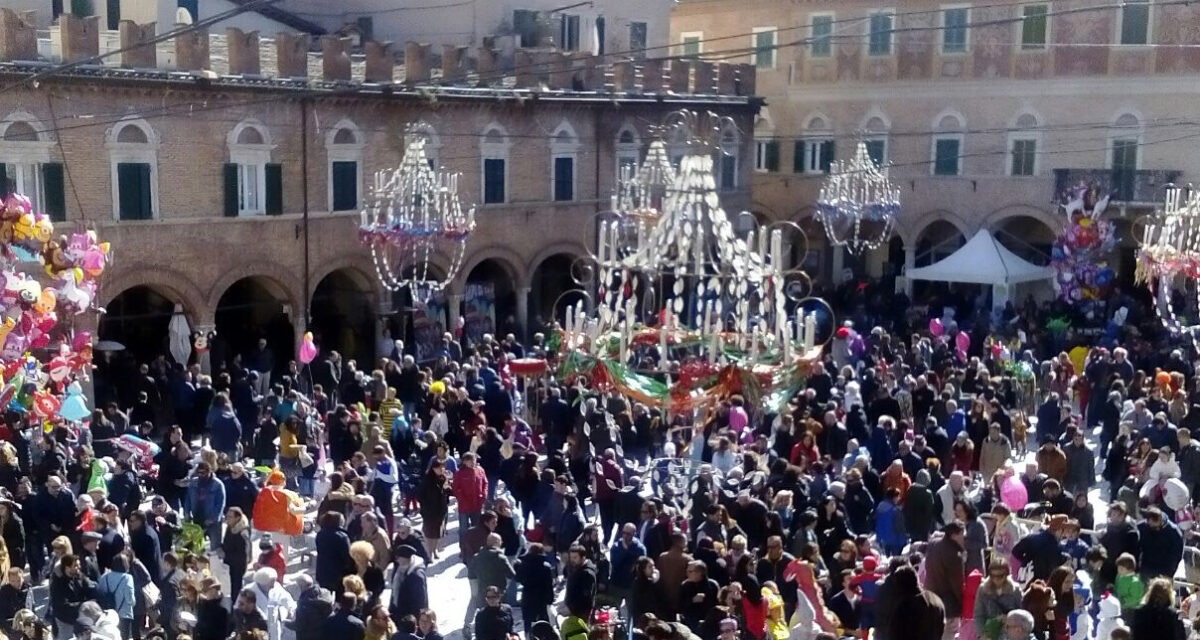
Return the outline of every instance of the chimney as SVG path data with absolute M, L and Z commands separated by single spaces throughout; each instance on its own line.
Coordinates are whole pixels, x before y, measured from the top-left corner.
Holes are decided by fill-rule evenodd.
M 520 49 L 515 52 L 515 82 L 517 88 L 532 88 L 537 86 L 537 77 L 534 57 L 529 50 Z
M 594 67 L 600 66 L 601 60 L 599 56 L 594 56 L 585 52 L 577 52 L 571 56 L 571 88 L 575 90 L 586 91 L 595 91 L 592 71 Z
M 37 59 L 36 13 L 32 12 L 26 12 L 19 14 L 14 10 L 6 8 L 0 8 L 0 61 L 10 61 L 19 60 L 28 61 Z
M 443 45 L 442 64 L 442 82 L 446 84 L 454 84 L 462 81 L 465 75 L 466 61 L 468 48 L 464 46 L 450 45 Z
M 351 81 L 351 62 L 346 50 L 351 40 L 347 38 L 342 38 L 335 36 L 327 35 L 321 37 L 322 59 L 322 71 L 323 79 L 327 81 Z
M 367 41 L 364 46 L 365 54 L 365 81 L 373 83 L 394 83 L 394 60 L 391 49 L 393 43 L 386 42 Z
M 591 91 L 604 92 L 608 89 L 607 84 L 607 72 L 610 66 L 603 63 L 600 56 L 596 56 L 586 60 L 582 71 L 585 89 Z
M 62 57 L 63 63 L 72 63 L 98 56 L 99 52 L 99 16 L 81 17 L 68 13 L 64 13 L 59 17 Z
M 642 92 L 646 94 L 658 94 L 663 92 L 663 61 L 660 59 L 646 59 L 642 61 Z
M 493 47 L 486 45 L 477 48 L 476 70 L 478 77 L 478 82 L 480 86 L 490 86 L 496 82 L 496 75 L 499 68 L 498 54 Z
M 737 85 L 736 95 L 741 96 L 751 96 L 755 95 L 756 87 L 756 67 L 752 64 L 738 64 Z
M 260 42 L 258 31 L 244 32 L 234 27 L 228 27 L 226 32 L 228 51 L 228 66 L 230 75 L 243 75 L 256 76 L 261 75 L 261 64 L 259 52 Z
M 736 95 L 736 68 L 734 64 L 723 62 L 717 63 L 717 93 L 721 95 Z
M 684 60 L 676 59 L 671 61 L 669 83 L 669 90 L 674 93 L 679 94 L 686 94 L 689 88 L 690 68 L 689 62 Z
M 549 67 L 549 80 L 548 85 L 551 89 L 568 90 L 573 89 L 573 63 L 571 59 L 567 54 L 558 51 L 550 53 L 547 57 L 549 58 L 548 63 L 543 68 Z
M 714 66 L 712 62 L 700 60 L 692 62 L 695 70 L 693 80 L 693 84 L 692 93 L 699 95 L 709 95 L 714 93 Z
M 623 60 L 616 62 L 613 66 L 613 93 L 627 93 L 635 90 L 635 68 L 633 62 L 629 60 Z
M 308 78 L 308 51 L 311 41 L 310 36 L 306 34 L 297 34 L 282 32 L 277 34 L 275 41 L 277 52 L 277 78 Z
M 405 83 L 412 84 L 429 83 L 431 76 L 431 67 L 429 57 L 431 45 L 410 41 L 406 43 L 404 66 L 405 64 Z
M 176 68 L 181 71 L 198 71 L 210 68 L 210 61 L 209 36 L 207 28 L 201 27 L 181 33 L 175 38 Z
M 157 66 L 156 47 L 152 44 L 146 44 L 156 36 L 156 25 L 152 22 L 145 25 L 138 25 L 135 21 L 123 20 L 119 24 L 119 35 L 120 45 L 123 50 L 121 54 L 121 66 L 128 68 L 153 69 Z

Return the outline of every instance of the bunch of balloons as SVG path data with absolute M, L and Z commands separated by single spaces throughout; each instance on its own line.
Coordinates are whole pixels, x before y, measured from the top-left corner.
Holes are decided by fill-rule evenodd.
M 0 204 L 0 410 L 32 415 L 44 422 L 59 418 L 72 422 L 84 421 L 90 414 L 76 378 L 88 375 L 92 358 L 92 336 L 87 332 L 76 332 L 62 319 L 91 310 L 99 278 L 110 260 L 110 245 L 99 241 L 93 231 L 82 231 L 54 238 L 54 225 L 46 214 L 34 212 L 31 201 L 23 195 L 11 193 Z
M 1067 225 L 1057 238 L 1051 253 L 1051 264 L 1056 270 L 1055 286 L 1061 298 L 1069 302 L 1105 299 L 1113 284 L 1116 273 L 1107 264 L 1108 257 L 1116 246 L 1115 227 L 1112 221 L 1102 218 L 1110 201 L 1110 194 L 1104 194 L 1094 185 L 1079 185 L 1068 191 L 1060 204 L 1067 218 Z

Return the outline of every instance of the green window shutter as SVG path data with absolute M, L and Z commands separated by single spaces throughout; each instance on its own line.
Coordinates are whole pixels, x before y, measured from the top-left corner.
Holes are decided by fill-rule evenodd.
M 226 163 L 223 167 L 224 211 L 225 217 L 237 217 L 239 214 L 239 195 L 238 172 L 238 165 L 234 163 Z
M 279 215 L 283 213 L 282 192 L 282 166 L 279 164 L 265 164 L 265 186 L 266 190 L 265 199 L 265 213 L 268 215 Z
M 805 141 L 801 140 L 794 141 L 793 156 L 793 173 L 804 173 L 806 148 Z
M 554 158 L 554 201 L 569 201 L 574 199 L 573 189 L 574 183 L 573 177 L 574 169 L 574 159 L 566 157 Z
M 822 173 L 830 173 L 832 163 L 835 155 L 835 144 L 833 140 L 828 140 L 821 143 L 819 158 L 819 167 Z
M 152 218 L 152 204 L 150 178 L 150 165 L 145 163 L 118 163 L 119 216 L 121 220 L 143 220 Z
M 4 163 L 0 163 L 0 199 L 5 198 L 13 190 L 13 186 L 10 185 L 7 167 Z
M 779 168 L 779 141 L 771 141 L 766 143 L 766 156 L 765 158 L 766 170 L 770 172 L 778 172 Z
M 42 181 L 45 211 L 54 222 L 66 221 L 65 188 L 64 167 L 63 163 L 46 163 L 41 165 Z
M 356 161 L 336 161 L 331 164 L 333 201 L 332 205 L 333 211 L 350 211 L 358 208 L 357 180 L 358 169 Z
M 505 203 L 505 179 L 506 163 L 505 159 L 489 158 L 484 160 L 484 204 Z

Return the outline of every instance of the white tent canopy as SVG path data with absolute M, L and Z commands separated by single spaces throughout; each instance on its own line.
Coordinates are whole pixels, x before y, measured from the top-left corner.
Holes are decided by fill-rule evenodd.
M 981 229 L 967 242 L 951 255 L 930 266 L 910 269 L 905 274 L 910 280 L 920 280 L 1006 286 L 1054 277 L 1054 268 L 1035 265 L 1018 256 L 998 242 L 989 230 Z

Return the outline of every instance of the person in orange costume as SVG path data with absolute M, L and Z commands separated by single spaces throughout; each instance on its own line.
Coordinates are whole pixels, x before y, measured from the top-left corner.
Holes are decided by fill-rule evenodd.
M 253 526 L 257 531 L 281 534 L 286 551 L 290 537 L 302 534 L 303 526 L 304 503 L 298 494 L 284 488 L 286 483 L 286 478 L 280 470 L 274 469 L 268 476 L 265 485 L 257 497 L 253 512 Z

